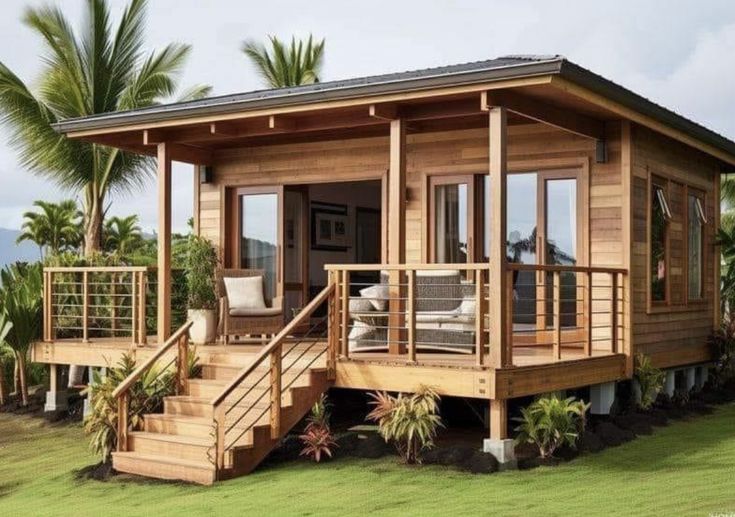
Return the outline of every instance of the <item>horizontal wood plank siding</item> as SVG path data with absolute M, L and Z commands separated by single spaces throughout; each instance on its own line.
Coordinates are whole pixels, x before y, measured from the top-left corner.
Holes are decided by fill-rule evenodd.
M 633 288 L 633 335 L 636 351 L 650 356 L 658 367 L 670 367 L 711 360 L 711 355 L 707 345 L 707 337 L 711 334 L 714 316 L 714 272 L 715 212 L 719 202 L 715 197 L 715 181 L 719 181 L 718 162 L 707 155 L 639 126 L 632 126 L 632 213 L 632 259 L 631 284 Z M 654 307 L 649 310 L 648 299 L 648 271 L 649 265 L 648 244 L 648 211 L 649 179 L 651 175 L 668 179 L 670 185 L 668 198 L 672 216 L 670 223 L 668 270 L 670 285 L 670 305 L 666 307 Z M 705 193 L 706 210 L 709 222 L 704 228 L 704 302 L 687 302 L 686 267 L 686 243 L 687 239 L 685 185 L 698 188 Z

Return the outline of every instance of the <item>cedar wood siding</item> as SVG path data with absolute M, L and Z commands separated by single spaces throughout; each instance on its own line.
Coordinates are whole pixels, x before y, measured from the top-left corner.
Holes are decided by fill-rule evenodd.
M 716 227 L 715 211 L 719 206 L 714 183 L 719 180 L 719 162 L 708 155 L 640 126 L 632 126 L 632 202 L 633 225 L 632 238 L 633 246 L 632 269 L 634 292 L 633 334 L 636 352 L 641 352 L 651 357 L 657 367 L 669 367 L 711 360 L 707 339 L 713 329 L 715 302 L 715 262 L 717 258 L 714 247 Z M 670 277 L 670 306 L 665 308 L 653 307 L 649 310 L 648 295 L 649 282 L 647 274 L 649 266 L 648 243 L 649 179 L 652 174 L 672 181 L 668 197 L 673 219 L 670 221 L 668 270 Z M 704 302 L 688 303 L 686 292 L 686 208 L 683 185 L 695 187 L 705 192 L 705 209 L 708 221 L 704 228 Z

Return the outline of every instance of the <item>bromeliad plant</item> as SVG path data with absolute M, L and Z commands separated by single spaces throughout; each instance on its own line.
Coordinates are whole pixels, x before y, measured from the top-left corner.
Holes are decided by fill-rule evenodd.
M 554 452 L 560 447 L 564 445 L 575 447 L 578 436 L 584 430 L 586 423 L 586 413 L 590 405 L 571 397 L 564 399 L 555 394 L 539 398 L 521 411 L 522 416 L 514 419 L 520 423 L 516 429 L 518 433 L 516 443 L 529 443 L 537 446 L 542 458 L 553 457 Z
M 634 375 L 640 389 L 640 400 L 638 404 L 641 409 L 646 410 L 650 409 L 653 405 L 664 384 L 665 377 L 665 373 L 661 370 L 653 366 L 649 357 L 640 353 L 636 357 L 636 363 Z
M 333 448 L 337 446 L 332 433 L 329 422 L 330 418 L 330 405 L 327 400 L 326 395 L 322 394 L 319 400 L 315 403 L 307 420 L 307 424 L 302 435 L 299 436 L 304 446 L 300 454 L 302 456 L 306 456 L 312 459 L 316 462 L 320 462 L 324 454 L 330 458 L 333 456 Z
M 378 423 L 380 434 L 386 442 L 393 442 L 404 461 L 408 464 L 421 463 L 421 454 L 423 450 L 431 448 L 438 429 L 443 426 L 439 412 L 439 396 L 433 388 L 421 385 L 415 393 L 408 395 L 400 393 L 395 397 L 385 392 L 371 393 L 373 410 L 368 414 L 367 419 Z
M 92 435 L 89 448 L 106 463 L 110 461 L 112 452 L 117 449 L 118 437 L 117 426 L 118 422 L 117 401 L 112 395 L 119 384 L 134 372 L 136 364 L 132 356 L 124 354 L 117 366 L 108 368 L 105 376 L 101 376 L 98 372 L 94 372 L 93 379 L 85 393 L 90 396 L 92 412 L 85 420 L 84 426 L 86 433 Z M 175 390 L 173 371 L 151 368 L 131 387 L 129 405 L 129 422 L 132 429 L 138 429 L 142 427 L 144 413 L 157 411 L 162 405 L 164 397 L 173 394 Z M 189 370 L 197 366 L 193 362 Z

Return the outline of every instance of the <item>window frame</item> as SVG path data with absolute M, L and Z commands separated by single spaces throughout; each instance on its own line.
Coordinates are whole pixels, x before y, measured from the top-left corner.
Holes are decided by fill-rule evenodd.
M 686 202 L 685 218 L 686 238 L 686 249 L 685 254 L 686 266 L 684 271 L 686 295 L 685 299 L 687 304 L 697 304 L 706 303 L 705 291 L 706 269 L 707 257 L 705 240 L 708 221 L 706 214 L 706 192 L 700 189 L 687 185 L 685 190 Z M 701 268 L 700 273 L 700 296 L 694 298 L 690 297 L 689 284 L 690 275 L 689 268 L 690 251 L 689 244 L 689 197 L 695 198 L 697 215 L 699 219 L 700 231 L 701 232 L 700 253 Z
M 668 308 L 671 304 L 670 281 L 670 236 L 672 216 L 669 205 L 668 200 L 670 192 L 670 179 L 657 175 L 650 175 L 647 190 L 648 207 L 646 219 L 647 221 L 647 257 L 646 263 L 647 277 L 647 300 L 649 313 L 656 308 Z M 664 287 L 664 300 L 653 300 L 652 277 L 652 238 L 653 240 L 652 218 L 654 198 L 654 194 L 662 204 L 663 215 L 666 222 L 664 240 L 664 268 L 665 272 Z

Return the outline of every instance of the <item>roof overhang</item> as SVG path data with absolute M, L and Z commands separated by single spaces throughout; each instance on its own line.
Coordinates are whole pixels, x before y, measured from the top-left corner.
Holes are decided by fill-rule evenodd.
M 62 121 L 53 127 L 73 138 L 83 138 L 95 141 L 99 136 L 197 124 L 250 119 L 280 115 L 305 113 L 321 110 L 351 108 L 379 103 L 395 103 L 487 91 L 545 85 L 599 107 L 608 112 L 650 128 L 709 154 L 731 165 L 735 165 L 735 142 L 647 99 L 621 86 L 560 57 L 516 62 L 502 66 L 483 67 L 424 74 L 414 77 L 395 74 L 358 83 L 345 81 L 211 98 L 204 101 L 186 102 Z M 115 142 L 105 141 L 110 146 Z

